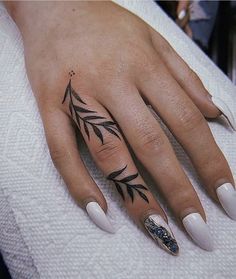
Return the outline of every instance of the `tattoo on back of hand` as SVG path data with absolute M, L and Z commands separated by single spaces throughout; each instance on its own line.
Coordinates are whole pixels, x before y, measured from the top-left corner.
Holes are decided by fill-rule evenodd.
M 62 104 L 69 98 L 69 108 L 71 116 L 75 121 L 80 130 L 82 126 L 87 137 L 89 141 L 90 139 L 91 130 L 88 128 L 91 127 L 94 133 L 103 145 L 104 143 L 103 130 L 105 130 L 111 134 L 115 136 L 121 140 L 121 135 L 116 123 L 113 121 L 107 120 L 104 116 L 99 116 L 97 112 L 89 109 L 85 106 L 88 106 L 82 99 L 79 95 L 73 88 L 71 84 L 71 78 L 68 84 L 66 88 Z M 68 74 L 72 77 L 75 73 L 72 71 Z
M 149 201 L 146 195 L 140 190 L 144 190 L 148 191 L 148 189 L 144 186 L 141 184 L 130 184 L 131 181 L 138 177 L 138 173 L 124 177 L 125 178 L 119 179 L 117 178 L 119 175 L 123 173 L 123 171 L 127 168 L 127 164 L 125 167 L 117 171 L 115 171 L 111 173 L 107 176 L 107 179 L 113 181 L 115 184 L 116 188 L 118 192 L 121 196 L 124 201 L 125 199 L 124 191 L 123 187 L 126 187 L 127 192 L 133 203 L 134 199 L 134 194 L 135 192 L 139 194 L 139 196 L 143 199 L 148 203 L 149 203 Z

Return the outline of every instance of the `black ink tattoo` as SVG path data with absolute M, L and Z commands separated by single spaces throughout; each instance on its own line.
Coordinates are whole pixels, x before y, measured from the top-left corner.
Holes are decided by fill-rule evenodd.
M 90 126 L 97 137 L 98 137 L 102 144 L 104 144 L 104 139 L 102 131 L 101 127 L 102 128 L 106 130 L 106 131 L 115 136 L 121 140 L 121 135 L 119 129 L 114 121 L 110 121 L 105 118 L 105 117 L 97 115 L 97 112 L 83 107 L 87 105 L 84 101 L 83 101 L 79 95 L 73 88 L 71 84 L 71 79 L 70 80 L 66 88 L 64 96 L 62 103 L 63 104 L 67 98 L 68 96 L 69 100 L 69 108 L 71 116 L 75 121 L 80 130 L 82 125 L 84 127 L 83 128 L 89 140 L 90 140 L 90 133 L 89 126 Z M 72 70 L 69 74 L 71 78 L 75 74 Z M 80 105 L 75 105 L 74 101 L 79 101 Z M 101 121 L 99 122 L 93 122 L 97 120 Z
M 74 74 L 75 76 L 75 72 L 73 70 L 69 72 L 69 75 L 71 78 Z
M 127 192 L 133 203 L 134 199 L 134 192 L 136 191 L 142 199 L 144 199 L 148 204 L 149 202 L 149 201 L 147 197 L 141 190 L 145 190 L 148 191 L 148 189 L 144 186 L 141 184 L 129 184 L 131 181 L 138 177 L 138 173 L 132 175 L 126 176 L 127 177 L 121 179 L 117 179 L 117 177 L 127 168 L 127 164 L 125 167 L 117 171 L 115 171 L 108 175 L 107 179 L 113 181 L 115 184 L 116 188 L 118 192 L 121 196 L 123 200 L 125 200 L 125 196 L 121 185 L 125 185 L 126 187 Z

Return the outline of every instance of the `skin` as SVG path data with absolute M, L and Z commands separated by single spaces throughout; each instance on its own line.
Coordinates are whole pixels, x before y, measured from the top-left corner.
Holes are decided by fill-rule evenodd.
M 215 189 L 224 182 L 234 183 L 230 169 L 222 153 L 216 144 L 204 117 L 215 118 L 221 114 L 211 101 L 211 97 L 198 77 L 176 53 L 164 38 L 136 16 L 115 4 L 106 2 L 6 2 L 6 6 L 22 33 L 24 45 L 26 66 L 29 79 L 39 107 L 52 160 L 65 182 L 71 194 L 82 208 L 90 201 L 97 201 L 103 209 L 108 210 L 105 198 L 89 174 L 80 157 L 75 137 L 76 121 L 72 119 L 69 109 L 69 97 L 61 104 L 70 78 L 73 88 L 87 105 L 75 101 L 76 105 L 95 111 L 97 115 L 104 117 L 108 121 L 116 121 L 120 128 L 120 139 L 103 129 L 104 144 L 95 135 L 90 127 L 90 140 L 82 127 L 81 132 L 96 163 L 106 176 L 128 165 L 118 178 L 123 178 L 138 172 L 127 147 L 126 142 L 130 145 L 137 157 L 156 181 L 158 191 L 162 193 L 179 221 L 189 213 L 199 212 L 206 221 L 205 213 L 200 201 L 188 178 L 185 174 L 176 157 L 171 145 L 162 129 L 147 107 L 145 102 L 150 104 L 166 124 L 192 160 L 193 164 L 210 196 L 218 202 Z M 124 205 L 132 218 L 140 225 L 144 217 L 153 212 L 160 214 L 167 221 L 166 215 L 150 191 L 143 190 L 149 201 L 148 203 L 135 192 L 133 202 L 124 188 L 125 197 Z M 131 182 L 148 188 L 141 176 L 139 175 Z M 73 70 L 75 74 L 68 75 Z

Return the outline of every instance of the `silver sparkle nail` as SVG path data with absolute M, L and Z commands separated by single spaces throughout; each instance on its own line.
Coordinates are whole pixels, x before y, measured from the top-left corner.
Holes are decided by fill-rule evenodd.
M 147 230 L 152 237 L 159 245 L 162 248 L 173 255 L 178 255 L 179 249 L 177 242 L 169 226 L 168 225 L 161 216 L 156 214 L 152 214 L 147 217 L 144 221 L 144 225 Z

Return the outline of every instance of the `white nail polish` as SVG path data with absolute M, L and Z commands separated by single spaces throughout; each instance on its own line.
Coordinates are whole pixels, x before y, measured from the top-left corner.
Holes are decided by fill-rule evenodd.
M 225 183 L 216 189 L 216 192 L 219 200 L 222 206 L 226 212 L 229 216 L 231 218 L 234 220 L 236 220 L 236 191 L 234 187 L 231 183 Z
M 186 11 L 185 10 L 181 10 L 178 15 L 178 19 L 181 20 L 186 16 Z
M 179 249 L 178 245 L 174 236 L 169 226 L 160 215 L 156 214 L 152 214 L 147 217 L 144 221 L 144 225 L 148 232 L 152 237 L 160 246 L 162 248 L 173 255 L 178 255 Z
M 184 217 L 182 221 L 184 226 L 186 230 L 190 236 L 198 246 L 205 250 L 210 251 L 214 250 L 213 249 L 213 239 L 210 233 L 208 226 L 203 219 L 199 213 L 192 213 Z
M 108 218 L 103 210 L 97 202 L 89 202 L 86 206 L 86 210 L 89 216 L 96 225 L 102 229 L 110 233 L 115 233 L 115 231 Z
M 226 118 L 233 129 L 236 131 L 236 124 L 234 116 L 232 112 L 228 106 L 222 99 L 218 97 L 212 96 L 212 101 L 214 104 L 222 113 Z

